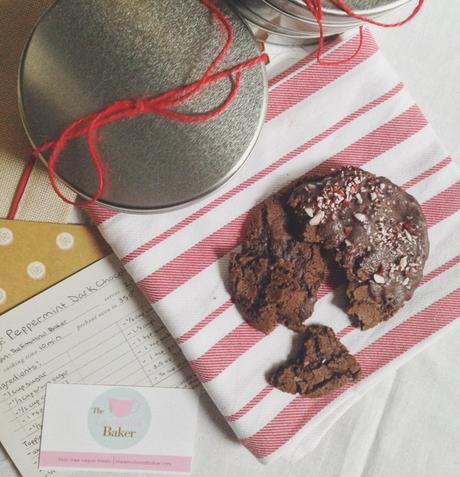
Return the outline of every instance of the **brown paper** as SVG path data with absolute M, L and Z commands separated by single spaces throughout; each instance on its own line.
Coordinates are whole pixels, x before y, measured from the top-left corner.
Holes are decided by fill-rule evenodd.
M 0 314 L 8 310 L 86 267 L 110 253 L 110 248 L 98 234 L 95 228 L 79 225 L 67 225 L 31 222 L 0 220 Z

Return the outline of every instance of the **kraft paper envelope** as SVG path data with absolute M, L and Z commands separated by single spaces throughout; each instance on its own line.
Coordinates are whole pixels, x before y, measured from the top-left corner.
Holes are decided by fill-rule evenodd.
M 110 253 L 110 248 L 100 237 L 95 229 L 87 226 L 14 221 L 0 219 L 0 314 L 10 309 L 79 271 Z

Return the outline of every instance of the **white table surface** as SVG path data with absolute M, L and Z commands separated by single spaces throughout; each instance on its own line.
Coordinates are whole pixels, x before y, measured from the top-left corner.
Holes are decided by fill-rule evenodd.
M 460 471 L 460 324 L 455 324 L 428 349 L 380 383 L 338 421 L 323 439 L 317 449 L 297 463 L 277 462 L 268 467 L 262 466 L 238 443 L 210 400 L 204 395 L 200 411 L 194 477 L 389 477 L 459 477 Z M 373 29 L 374 33 L 383 51 L 398 72 L 454 159 L 460 164 L 460 4 L 457 0 L 426 0 L 424 10 L 413 22 L 399 29 Z M 0 449 L 0 477 L 17 477 L 17 473 Z

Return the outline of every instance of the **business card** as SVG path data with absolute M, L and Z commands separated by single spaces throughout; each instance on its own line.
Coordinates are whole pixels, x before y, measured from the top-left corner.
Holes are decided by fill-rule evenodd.
M 128 471 L 148 473 L 172 473 L 187 474 L 191 473 L 196 431 L 198 402 L 196 391 L 185 389 L 101 386 L 85 385 L 51 384 L 47 386 L 39 463 L 40 470 L 47 470 Z

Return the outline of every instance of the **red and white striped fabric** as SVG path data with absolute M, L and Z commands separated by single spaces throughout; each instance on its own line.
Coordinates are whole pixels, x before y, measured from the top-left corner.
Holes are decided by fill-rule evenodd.
M 90 213 L 105 237 L 178 342 L 197 375 L 243 444 L 260 460 L 267 463 L 280 456 L 293 457 L 312 447 L 337 418 L 390 367 L 398 366 L 417 352 L 436 334 L 460 316 L 460 240 L 452 239 L 460 226 L 460 172 L 445 152 L 424 117 L 379 51 L 370 33 L 366 30 L 364 47 L 352 61 L 337 67 L 320 66 L 310 58 L 305 58 L 271 80 L 268 113 L 261 137 L 252 155 L 240 172 L 223 188 L 199 202 L 182 209 L 146 217 L 116 213 L 93 206 Z M 366 332 L 351 328 L 347 316 L 335 303 L 332 284 L 322 286 L 311 324 L 318 322 L 331 326 L 363 366 L 364 379 L 325 398 L 305 399 L 280 392 L 267 384 L 266 374 L 277 364 L 285 360 L 291 349 L 292 333 L 281 325 L 270 336 L 265 336 L 245 323 L 231 302 L 226 286 L 228 254 L 238 246 L 242 224 L 253 207 L 270 194 L 309 170 L 319 172 L 350 163 L 389 178 L 419 199 L 428 220 L 431 250 L 423 281 L 412 300 L 390 321 Z M 329 60 L 344 58 L 357 49 L 357 36 L 330 48 L 327 54 Z

